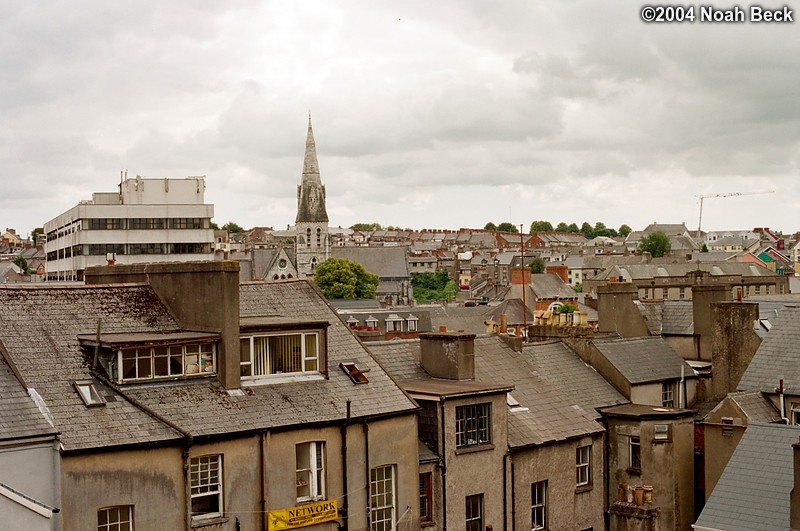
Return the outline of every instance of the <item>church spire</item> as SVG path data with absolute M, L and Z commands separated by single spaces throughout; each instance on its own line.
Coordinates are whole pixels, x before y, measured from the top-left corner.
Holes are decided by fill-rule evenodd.
M 307 222 L 317 223 L 324 222 L 327 228 L 328 217 L 325 202 L 326 197 L 325 188 L 321 181 L 318 164 L 315 144 L 311 122 L 311 116 L 309 112 L 309 119 L 301 183 L 297 188 L 298 206 L 296 223 Z
M 309 112 L 307 137 L 306 141 L 304 161 L 303 172 L 303 180 L 305 181 L 307 177 L 316 181 L 320 181 L 319 168 L 317 158 L 315 142 L 313 134 L 311 119 L 311 115 Z

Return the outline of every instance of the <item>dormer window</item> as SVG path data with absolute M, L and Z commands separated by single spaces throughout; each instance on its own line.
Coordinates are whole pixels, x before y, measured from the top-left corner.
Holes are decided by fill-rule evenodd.
M 404 320 L 395 314 L 391 314 L 385 321 L 386 327 L 386 332 L 403 332 L 403 324 Z
M 406 319 L 407 323 L 407 330 L 410 331 L 418 331 L 418 323 L 419 319 L 415 316 L 413 315 L 408 315 L 410 316 Z
M 302 331 L 287 333 L 274 333 L 259 335 L 254 335 L 241 338 L 241 377 L 245 378 L 289 374 L 301 375 L 306 374 L 318 374 L 320 370 L 320 331 Z
M 121 369 L 119 381 L 123 382 L 132 381 L 162 379 L 184 376 L 199 375 L 210 375 L 216 373 L 216 351 L 214 343 L 201 343 L 185 345 L 166 345 L 151 347 L 127 348 L 118 351 L 118 365 Z

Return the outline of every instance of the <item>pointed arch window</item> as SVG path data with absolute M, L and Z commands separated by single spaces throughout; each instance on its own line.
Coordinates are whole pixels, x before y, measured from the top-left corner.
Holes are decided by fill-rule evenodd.
M 318 228 L 316 230 L 316 243 L 317 247 L 320 247 L 321 245 L 321 230 L 322 229 Z
M 307 228 L 306 233 L 307 237 L 306 238 L 306 246 L 309 247 L 311 246 L 311 228 Z

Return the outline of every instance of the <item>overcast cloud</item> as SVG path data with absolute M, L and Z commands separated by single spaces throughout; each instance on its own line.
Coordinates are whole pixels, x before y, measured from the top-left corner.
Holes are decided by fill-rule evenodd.
M 800 24 L 643 24 L 639 5 L 623 0 L 455 1 L 219 1 L 215 0 L 28 2 L 0 0 L 0 64 L 4 73 L 0 82 L 0 228 L 16 227 L 23 235 L 98 191 L 114 191 L 121 170 L 149 177 L 207 176 L 206 201 L 215 205 L 215 221 L 282 228 L 294 221 L 308 114 L 312 117 L 331 224 L 345 226 L 361 221 L 415 228 L 482 227 L 487 221 L 529 224 L 537 219 L 641 228 L 653 221 L 698 225 L 699 194 L 776 190 L 774 194 L 705 200 L 703 229 L 739 229 L 766 226 L 787 232 L 800 230 L 797 213 L 800 209 Z

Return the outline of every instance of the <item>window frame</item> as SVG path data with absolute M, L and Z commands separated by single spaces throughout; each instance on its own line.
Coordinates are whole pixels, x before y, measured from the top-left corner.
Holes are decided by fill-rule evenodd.
M 97 510 L 97 531 L 124 531 L 134 531 L 134 505 L 119 505 L 117 506 L 110 506 L 101 508 Z M 111 511 L 118 511 L 118 517 L 115 521 L 111 521 Z M 101 514 L 104 511 L 106 515 L 106 522 L 101 524 Z M 119 527 L 124 524 L 127 524 L 127 528 Z M 124 510 L 127 514 L 123 515 Z
M 547 522 L 548 518 L 547 511 L 547 490 L 548 482 L 545 480 L 532 483 L 531 486 L 531 531 L 547 530 Z
M 482 493 L 466 496 L 465 503 L 465 519 L 466 531 L 483 531 L 484 527 L 484 494 Z M 471 509 L 477 509 L 477 511 L 471 511 Z
M 297 503 L 304 503 L 322 500 L 325 496 L 326 479 L 325 474 L 325 441 L 310 441 L 306 442 L 295 444 L 296 452 L 296 471 Z M 301 453 L 307 449 L 308 466 L 301 468 L 298 461 Z M 301 484 L 301 474 L 307 474 L 308 479 L 305 485 Z M 308 495 L 300 495 L 300 488 L 308 487 Z
M 240 376 L 243 381 L 303 375 L 318 375 L 323 373 L 324 361 L 322 349 L 324 344 L 324 330 L 303 329 L 301 330 L 256 333 L 240 336 Z M 273 367 L 269 347 L 269 338 L 295 336 L 300 335 L 300 371 L 279 371 Z M 307 355 L 307 337 L 314 336 L 315 356 Z M 256 354 L 256 339 L 264 341 L 264 352 Z M 307 369 L 307 365 L 311 362 L 315 363 L 315 368 Z M 256 369 L 260 365 L 264 366 L 257 374 Z M 260 356 L 264 359 L 256 362 L 256 356 Z M 243 349 L 247 341 L 247 354 Z
M 639 435 L 630 435 L 628 438 L 628 443 L 629 457 L 628 462 L 630 471 L 641 471 L 641 440 Z
M 674 398 L 675 394 L 675 386 L 674 382 L 670 381 L 671 382 L 662 382 L 661 389 L 662 407 L 667 408 L 675 408 L 675 402 Z
M 174 379 L 178 378 L 211 376 L 217 374 L 217 342 L 207 342 L 188 343 L 168 345 L 143 345 L 135 347 L 116 350 L 117 382 L 121 384 Z M 130 358 L 126 358 L 126 353 L 135 352 L 133 359 L 135 376 L 126 378 L 126 364 L 130 362 Z M 167 374 L 156 374 L 157 368 L 157 360 L 165 358 Z M 149 374 L 140 377 L 140 362 L 145 360 L 149 360 Z M 172 372 L 174 358 L 180 356 L 180 372 Z M 166 349 L 166 355 L 156 352 L 161 349 Z M 196 371 L 188 369 L 192 365 L 196 366 Z M 180 347 L 180 354 L 172 352 Z M 212 370 L 205 370 L 210 365 Z M 193 357 L 197 359 L 191 363 Z M 207 345 L 210 349 L 204 350 Z
M 223 516 L 224 512 L 223 458 L 222 454 L 210 454 L 190 458 L 190 495 L 191 517 L 192 521 L 218 517 Z M 194 499 L 211 498 L 215 496 L 217 499 L 216 503 L 218 510 L 201 513 L 195 513 Z M 200 479 L 207 479 L 200 476 L 205 472 L 202 468 L 205 462 L 208 468 L 207 473 L 208 481 L 200 483 Z M 216 490 L 210 490 L 203 492 L 195 492 L 196 489 L 201 489 L 206 487 L 211 488 L 216 487 Z M 215 464 L 216 466 L 216 474 L 213 474 L 213 468 L 210 468 Z M 217 481 L 210 481 L 215 478 Z
M 457 449 L 468 448 L 490 445 L 492 444 L 491 407 L 491 403 L 487 402 L 457 406 L 455 411 L 456 423 L 456 435 L 455 440 Z M 468 438 L 472 434 L 475 438 Z
M 419 514 L 421 523 L 431 523 L 434 521 L 433 510 L 433 474 L 430 472 L 419 473 Z
M 371 531 L 390 531 L 395 528 L 396 520 L 396 496 L 395 465 L 383 465 L 370 469 L 369 498 L 369 523 Z M 384 489 L 379 492 L 378 486 L 388 486 L 389 490 Z M 383 474 L 380 478 L 379 472 Z
M 591 444 L 578 446 L 576 448 L 576 487 L 586 487 L 591 486 L 591 453 L 592 448 Z

